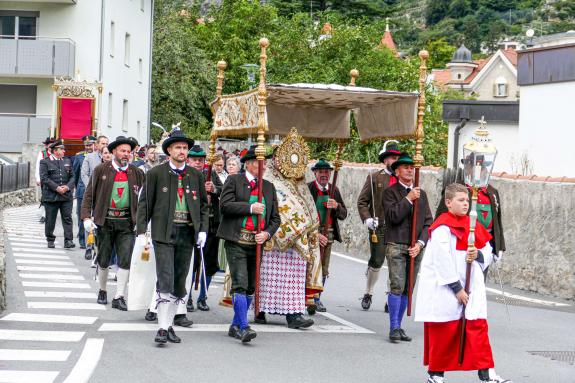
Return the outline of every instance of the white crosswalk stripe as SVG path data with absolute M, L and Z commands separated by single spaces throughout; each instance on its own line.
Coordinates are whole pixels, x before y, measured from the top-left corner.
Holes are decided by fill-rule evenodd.
M 98 294 L 91 292 L 85 292 L 63 291 L 25 291 L 24 293 L 26 297 L 33 298 L 68 298 L 89 299 L 96 300 Z
M 0 370 L 0 383 L 50 383 L 54 382 L 56 378 L 59 374 L 59 371 L 29 371 L 7 370 Z
M 15 321 L 24 322 L 47 323 L 74 324 L 93 324 L 97 319 L 97 317 L 89 316 L 54 315 L 41 314 L 23 313 L 11 313 L 1 318 L 0 317 L 0 321 Z
M 71 351 L 51 350 L 39 350 L 17 349 L 0 349 L 0 360 L 7 361 L 66 361 L 70 355 Z
M 75 268 L 60 267 L 38 266 L 17 266 L 17 270 L 20 271 L 37 271 L 56 272 L 60 272 L 79 273 L 79 269 Z
M 105 310 L 106 306 L 95 303 L 89 303 L 67 302 L 27 302 L 28 308 L 43 309 L 54 309 L 63 310 L 61 309 L 70 310 Z
M 0 329 L 0 340 L 32 341 L 59 342 L 79 342 L 83 337 L 86 332 L 76 331 L 51 331 L 29 330 Z
M 15 252 L 37 253 L 48 254 L 64 254 L 68 253 L 68 251 L 62 250 L 58 250 L 45 248 L 31 247 L 14 247 L 11 249 Z
M 62 261 L 38 260 L 30 259 L 15 259 L 16 264 L 40 265 L 44 265 L 63 266 L 74 266 L 74 262 Z
M 77 283 L 69 282 L 71 283 L 63 282 L 50 282 L 28 281 L 22 281 L 22 285 L 25 287 L 31 287 L 54 288 L 59 288 L 82 289 L 89 289 L 92 287 L 87 283 Z
M 45 274 L 25 273 L 21 273 L 19 274 L 21 278 L 35 279 L 39 279 L 62 280 L 85 280 L 85 278 L 81 275 L 77 275 L 55 274 Z
M 60 255 L 43 254 L 23 253 L 14 253 L 13 255 L 14 257 L 29 258 L 50 259 L 70 260 L 70 256 Z

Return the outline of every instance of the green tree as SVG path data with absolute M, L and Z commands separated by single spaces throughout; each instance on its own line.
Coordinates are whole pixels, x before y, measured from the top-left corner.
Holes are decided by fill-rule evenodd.
M 449 44 L 442 38 L 431 42 L 427 45 L 427 49 L 430 55 L 428 67 L 436 69 L 439 68 L 443 69 L 448 62 L 450 62 L 456 49 L 455 47 Z

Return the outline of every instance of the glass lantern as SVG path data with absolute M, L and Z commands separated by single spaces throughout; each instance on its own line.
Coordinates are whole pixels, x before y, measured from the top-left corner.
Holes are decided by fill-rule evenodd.
M 488 185 L 497 153 L 497 149 L 489 137 L 489 132 L 485 126 L 486 122 L 482 115 L 482 119 L 478 121 L 480 125 L 474 133 L 472 139 L 463 146 L 463 171 L 465 184 L 477 188 L 482 188 Z

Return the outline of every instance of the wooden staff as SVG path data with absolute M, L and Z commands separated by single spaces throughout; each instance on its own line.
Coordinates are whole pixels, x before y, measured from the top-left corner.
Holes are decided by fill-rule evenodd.
M 476 225 L 477 217 L 476 204 L 477 206 L 478 192 L 477 187 L 472 187 L 472 200 L 471 209 L 469 214 L 470 220 L 470 232 L 468 238 L 468 251 L 475 249 L 475 237 L 474 233 Z M 463 363 L 466 338 L 466 322 L 465 311 L 466 307 L 464 304 L 462 312 L 460 330 L 460 339 L 458 361 L 460 365 Z M 472 266 L 472 262 L 467 261 L 466 270 L 465 292 L 469 295 L 470 293 L 470 283 Z
M 267 130 L 266 111 L 266 106 L 267 92 L 265 83 L 266 75 L 266 63 L 267 57 L 266 50 L 269 45 L 269 40 L 266 38 L 260 38 L 259 43 L 261 49 L 260 58 L 260 80 L 258 90 L 258 129 L 257 146 L 255 150 L 256 157 L 258 161 L 258 191 L 257 202 L 261 204 L 263 197 L 263 171 L 265 164 L 265 155 L 266 153 L 264 145 L 265 141 L 265 134 Z M 260 282 L 260 269 L 262 250 L 263 246 L 259 243 L 256 247 L 256 265 L 255 286 L 254 309 L 255 315 L 259 314 L 260 300 L 259 302 Z M 260 226 L 263 218 L 262 214 L 258 214 L 257 218 L 256 235 L 261 232 Z
M 427 68 L 426 64 L 429 54 L 426 50 L 421 50 L 419 56 L 421 61 L 420 68 L 420 74 L 419 83 L 420 91 L 418 103 L 417 126 L 415 136 L 416 144 L 415 149 L 414 164 L 415 168 L 414 187 L 419 187 L 420 169 L 424 162 L 424 158 L 422 153 L 424 133 L 423 121 L 425 110 L 425 88 L 426 84 Z M 414 257 L 410 257 L 408 280 L 408 298 L 407 315 L 410 316 L 412 309 L 412 301 L 413 289 L 415 280 L 414 275 Z M 410 247 L 414 247 L 417 242 L 417 218 L 419 207 L 419 199 L 416 199 L 413 203 L 411 230 L 411 236 Z
M 217 134 L 214 130 L 212 130 L 209 148 L 206 159 L 208 163 L 208 167 L 206 177 L 206 182 L 211 182 L 212 176 L 213 163 L 215 162 L 215 158 Z M 218 73 L 217 76 L 216 99 L 216 104 L 220 106 L 224 80 L 224 74 L 227 64 L 224 60 L 220 60 L 217 64 Z M 199 286 L 200 276 L 202 269 L 202 265 L 200 265 L 200 270 L 195 271 L 194 289 L 197 291 Z M 211 201 L 211 197 L 208 193 L 207 200 L 208 198 L 208 209 L 211 213 L 212 206 Z M 211 107 L 214 121 L 215 119 L 216 108 Z M 202 256 L 201 262 L 204 261 Z M 191 266 L 194 268 L 195 264 Z

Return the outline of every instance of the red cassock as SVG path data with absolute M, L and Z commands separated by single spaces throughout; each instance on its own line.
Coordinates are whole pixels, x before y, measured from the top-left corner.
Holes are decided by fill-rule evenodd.
M 461 321 L 457 320 L 445 322 L 424 322 L 424 365 L 429 366 L 428 371 L 441 371 L 474 370 L 493 368 L 494 364 L 491 347 L 488 336 L 488 325 L 486 319 L 477 319 L 475 320 L 467 320 L 466 325 L 466 337 L 463 363 L 459 366 L 458 359 L 459 353 L 460 331 Z

